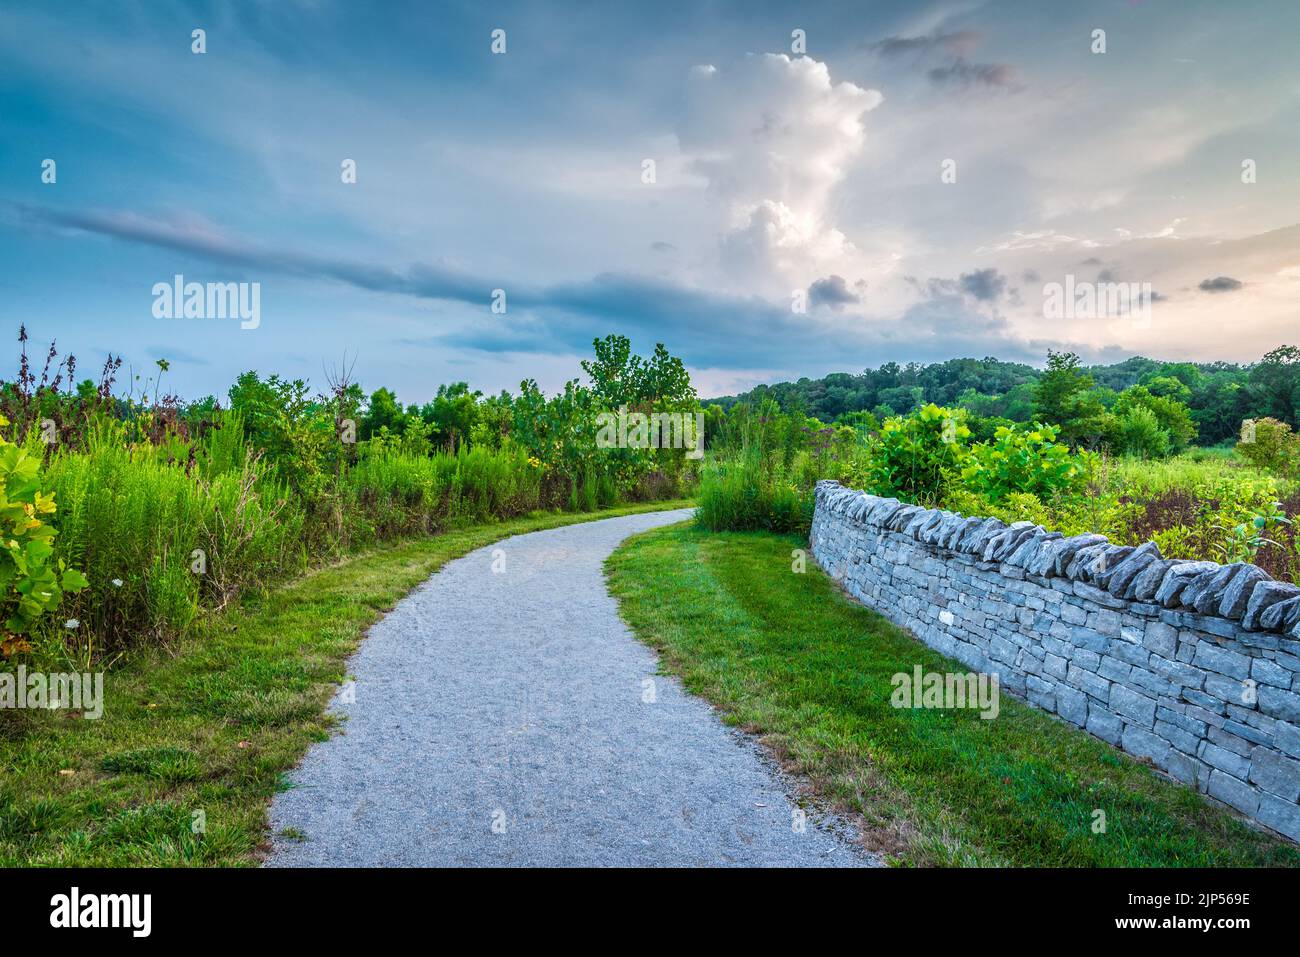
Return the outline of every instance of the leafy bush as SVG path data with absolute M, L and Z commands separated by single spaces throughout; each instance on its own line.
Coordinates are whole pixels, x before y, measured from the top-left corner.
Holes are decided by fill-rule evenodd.
M 1197 431 L 1189 409 L 1175 395 L 1157 395 L 1145 386 L 1137 385 L 1124 390 L 1117 398 L 1110 412 L 1118 423 L 1132 423 L 1138 410 L 1146 410 L 1154 420 L 1156 429 L 1163 437 L 1164 452 L 1159 454 L 1176 454 L 1184 450 L 1196 435 Z M 1147 449 L 1142 448 L 1129 452 L 1125 442 L 1132 442 L 1131 425 L 1120 425 L 1121 430 L 1129 430 L 1118 442 L 1114 436 L 1109 436 L 1114 451 L 1120 454 L 1137 454 L 1149 457 Z M 1147 415 L 1137 414 L 1144 422 L 1143 429 L 1148 430 Z
M 66 592 L 79 592 L 87 583 L 82 573 L 54 555 L 55 528 L 48 521 L 57 511 L 56 494 L 43 492 L 40 457 L 0 435 L 0 521 L 3 525 L 3 545 L 0 549 L 0 603 L 4 624 L 3 653 L 6 658 L 16 650 L 29 648 L 24 636 L 44 617 L 58 611 Z M 0 426 L 7 426 L 9 421 L 0 415 Z
M 1045 423 L 1029 427 L 1015 426 L 998 428 L 990 442 L 977 444 L 972 448 L 969 462 L 961 471 L 964 486 L 996 502 L 1013 493 L 1029 493 L 1043 499 L 1062 494 L 1073 494 L 1079 491 L 1087 477 L 1089 461 L 1084 453 L 1072 454 L 1067 446 L 1057 442 L 1058 429 Z
M 1289 425 L 1271 417 L 1243 421 L 1242 438 L 1234 450 L 1244 459 L 1257 467 L 1281 476 L 1293 477 L 1300 473 L 1300 436 L 1295 435 Z
M 967 443 L 971 432 L 965 424 L 966 412 L 962 409 L 949 409 L 930 404 L 907 416 L 887 418 L 878 435 L 868 448 L 868 464 L 861 478 L 863 487 L 874 494 L 898 497 L 910 502 L 929 504 L 937 501 L 959 475 L 969 453 Z
M 1166 457 L 1170 453 L 1171 443 L 1170 434 L 1160 427 L 1160 422 L 1152 410 L 1142 405 L 1131 405 L 1121 414 L 1113 417 L 1108 429 L 1108 439 L 1111 449 L 1116 453 L 1145 459 Z

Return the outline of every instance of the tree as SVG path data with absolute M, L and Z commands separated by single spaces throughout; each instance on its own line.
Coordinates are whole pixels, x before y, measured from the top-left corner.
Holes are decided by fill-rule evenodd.
M 1094 391 L 1094 379 L 1080 369 L 1080 360 L 1077 354 L 1068 352 L 1060 353 L 1049 350 L 1047 368 L 1034 387 L 1034 419 L 1059 426 L 1061 441 L 1071 446 L 1092 445 L 1104 431 L 1103 418 L 1105 410 L 1099 394 Z
M 696 402 L 696 394 L 684 365 L 680 359 L 670 355 L 662 343 L 657 343 L 649 361 L 631 352 L 630 339 L 620 335 L 611 335 L 592 341 L 596 358 L 580 362 L 591 381 L 591 388 L 597 399 L 611 409 L 623 407 L 644 411 L 658 409 L 692 407 Z
M 1252 399 L 1252 410 L 1255 415 L 1272 417 L 1296 427 L 1297 421 L 1297 408 L 1300 404 L 1300 349 L 1285 345 L 1268 353 L 1251 369 L 1248 384 Z
M 1186 405 L 1172 397 L 1155 395 L 1145 386 L 1131 386 L 1118 397 L 1111 411 L 1116 420 L 1126 422 L 1119 430 L 1129 435 L 1129 430 L 1136 427 L 1128 416 L 1131 410 L 1138 407 L 1144 408 L 1152 414 L 1160 431 L 1164 434 L 1167 453 L 1176 454 L 1184 450 L 1196 435 L 1196 427 Z M 1144 449 L 1142 454 L 1149 454 L 1150 449 Z
M 479 418 L 478 401 L 482 394 L 478 391 L 470 392 L 467 382 L 457 382 L 440 385 L 433 400 L 422 408 L 420 413 L 422 420 L 433 427 L 435 440 L 449 452 L 453 452 L 470 437 Z
M 394 393 L 387 388 L 381 387 L 371 394 L 366 411 L 358 425 L 358 437 L 363 440 L 371 439 L 383 429 L 394 435 L 400 434 L 403 430 L 405 415 Z

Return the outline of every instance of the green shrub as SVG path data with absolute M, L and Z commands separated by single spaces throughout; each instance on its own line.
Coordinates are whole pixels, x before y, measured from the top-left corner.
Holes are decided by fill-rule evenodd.
M 16 650 L 26 650 L 29 646 L 24 636 L 42 619 L 58 611 L 66 592 L 80 592 L 87 583 L 82 573 L 54 555 L 55 527 L 50 523 L 57 510 L 57 494 L 42 491 L 43 480 L 40 457 L 0 435 L 0 521 L 3 525 L 3 538 L 0 547 L 0 608 L 3 614 L 3 653 L 6 658 Z M 0 415 L 0 426 L 7 426 L 9 421 Z
M 1146 459 L 1167 457 L 1171 448 L 1171 435 L 1162 428 L 1155 413 L 1144 405 L 1132 405 L 1126 409 L 1122 415 L 1113 416 L 1108 427 L 1108 444 L 1116 454 Z
M 991 441 L 973 446 L 968 463 L 962 470 L 962 480 L 965 487 L 996 502 L 1013 493 L 1030 493 L 1041 499 L 1079 492 L 1088 475 L 1089 463 L 1086 453 L 1072 454 L 1067 446 L 1057 441 L 1058 430 L 1050 425 L 1039 424 L 1032 426 L 1004 426 L 997 429 Z
M 1296 436 L 1288 424 L 1270 417 L 1243 421 L 1242 438 L 1234 449 L 1244 459 L 1257 467 L 1284 477 L 1293 477 L 1300 473 L 1300 436 Z
M 949 409 L 929 404 L 906 416 L 888 418 L 868 448 L 866 469 L 861 477 L 863 488 L 874 494 L 894 497 L 920 504 L 931 504 L 937 501 L 958 477 L 969 453 L 967 442 L 971 433 L 965 424 L 966 412 L 962 409 Z

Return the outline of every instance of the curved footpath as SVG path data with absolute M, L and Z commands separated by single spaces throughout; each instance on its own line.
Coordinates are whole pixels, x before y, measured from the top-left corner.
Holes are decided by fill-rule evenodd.
M 878 863 L 861 851 L 844 824 L 809 821 L 800 832 L 789 783 L 756 743 L 722 723 L 707 703 L 684 692 L 676 679 L 657 675 L 656 654 L 631 636 L 605 586 L 602 563 L 626 536 L 685 519 L 691 512 L 682 510 L 600 520 L 513 537 L 449 563 L 375 625 L 348 667 L 356 685 L 339 693 L 330 708 L 347 717 L 341 734 L 314 746 L 271 807 L 272 866 L 573 866 L 722 865 L 859 866 Z M 664 612 L 671 615 L 673 595 L 663 595 Z

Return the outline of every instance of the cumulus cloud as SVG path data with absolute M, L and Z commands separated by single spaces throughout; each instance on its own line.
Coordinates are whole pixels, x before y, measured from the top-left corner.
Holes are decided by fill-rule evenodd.
M 686 105 L 676 134 L 690 169 L 707 180 L 709 194 L 723 207 L 722 261 L 730 276 L 753 288 L 799 287 L 837 267 L 842 269 L 855 250 L 830 217 L 830 200 L 850 161 L 861 152 L 867 136 L 862 117 L 882 101 L 881 93 L 846 82 L 833 83 L 828 66 L 808 57 L 766 54 L 746 56 L 732 66 L 692 71 L 688 81 Z
M 1244 284 L 1239 280 L 1225 276 L 1219 276 L 1215 278 L 1202 280 L 1197 286 L 1202 291 L 1214 293 L 1234 291 L 1242 288 Z

